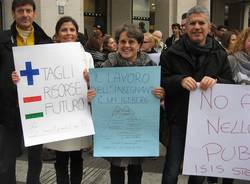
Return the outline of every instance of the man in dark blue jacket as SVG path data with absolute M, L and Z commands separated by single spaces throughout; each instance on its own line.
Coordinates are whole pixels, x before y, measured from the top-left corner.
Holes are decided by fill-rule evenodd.
M 33 0 L 13 0 L 12 5 L 12 13 L 14 20 L 10 30 L 4 31 L 0 33 L 0 110 L 1 114 L 0 119 L 0 183 L 7 184 L 15 184 L 16 182 L 15 171 L 16 157 L 22 153 L 23 147 L 23 139 L 20 116 L 18 104 L 17 91 L 16 87 L 12 81 L 11 77 L 11 73 L 15 70 L 12 49 L 13 46 L 20 46 L 49 43 L 53 42 L 38 25 L 34 22 L 35 14 L 35 4 Z M 42 165 L 41 155 L 42 151 L 42 145 L 28 147 L 28 164 L 27 184 L 38 184 L 40 183 L 39 179 L 41 171 Z
M 220 45 L 218 42 L 208 35 L 210 29 L 209 14 L 206 8 L 198 6 L 194 6 L 187 13 L 186 32 L 179 41 L 166 51 L 161 54 L 160 63 L 162 70 L 161 86 L 163 86 L 166 92 L 166 107 L 167 117 L 170 129 L 170 138 L 167 150 L 165 166 L 163 173 L 162 184 L 176 184 L 180 170 L 180 166 L 183 158 L 187 123 L 189 96 L 189 92 L 199 87 L 203 90 L 210 88 L 217 83 L 233 83 L 231 71 L 225 50 Z M 201 184 L 205 178 L 201 176 L 189 176 L 189 184 Z M 197 85 L 198 81 L 201 85 Z

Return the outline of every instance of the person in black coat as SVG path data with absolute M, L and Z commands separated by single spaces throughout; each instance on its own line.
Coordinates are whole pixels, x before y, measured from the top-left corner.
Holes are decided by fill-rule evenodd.
M 176 23 L 174 23 L 173 25 L 172 23 L 171 29 L 172 27 L 172 32 L 173 32 L 172 36 L 166 39 L 165 43 L 167 47 L 168 48 L 169 48 L 178 41 L 181 37 L 181 28 L 180 24 Z
M 179 41 L 161 54 L 160 63 L 162 71 L 161 82 L 161 86 L 163 86 L 166 92 L 166 115 L 170 130 L 170 134 L 162 180 L 162 184 L 176 184 L 177 182 L 181 163 L 183 158 L 187 123 L 189 96 L 189 92 L 199 87 L 203 90 L 207 90 L 217 83 L 233 83 L 232 74 L 227 57 L 227 55 L 225 51 L 218 42 L 208 35 L 210 26 L 209 19 L 209 14 L 206 8 L 198 6 L 195 6 L 189 10 L 187 14 L 186 33 Z M 204 176 L 189 176 L 189 184 L 200 184 L 204 181 Z M 201 85 L 197 85 L 198 81 Z
M 35 17 L 35 4 L 33 0 L 14 0 L 12 3 L 12 12 L 14 19 L 11 29 L 0 33 L 0 109 L 1 113 L 0 120 L 0 182 L 4 184 L 16 184 L 15 170 L 16 157 L 22 154 L 23 146 L 23 139 L 20 116 L 18 104 L 18 101 L 16 85 L 12 82 L 11 73 L 15 70 L 12 49 L 12 47 L 16 46 L 40 44 L 51 43 L 52 41 L 38 25 L 33 21 Z M 39 179 L 42 166 L 41 154 L 42 152 L 42 145 L 28 147 L 28 165 L 27 184 L 36 184 L 40 183 Z

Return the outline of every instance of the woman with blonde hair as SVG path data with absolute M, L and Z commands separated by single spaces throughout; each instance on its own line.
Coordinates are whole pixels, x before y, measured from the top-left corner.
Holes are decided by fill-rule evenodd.
M 140 49 L 140 51 L 148 53 L 157 53 L 157 51 L 153 49 L 159 44 L 159 41 L 160 43 L 159 39 L 152 35 L 151 33 L 147 32 L 145 33 L 144 34 L 144 39 Z

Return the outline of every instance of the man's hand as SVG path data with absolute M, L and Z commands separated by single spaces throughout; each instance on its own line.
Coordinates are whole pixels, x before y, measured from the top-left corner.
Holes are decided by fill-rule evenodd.
M 183 78 L 181 82 L 181 86 L 189 91 L 195 90 L 197 87 L 197 82 L 191 77 L 186 77 L 184 78 Z
M 20 78 L 16 71 L 13 71 L 11 75 L 12 80 L 14 84 L 17 84 L 20 80 Z
M 200 83 L 200 88 L 205 91 L 206 90 L 209 88 L 213 87 L 213 85 L 217 83 L 217 79 L 214 79 L 210 77 L 206 76 L 204 76 Z

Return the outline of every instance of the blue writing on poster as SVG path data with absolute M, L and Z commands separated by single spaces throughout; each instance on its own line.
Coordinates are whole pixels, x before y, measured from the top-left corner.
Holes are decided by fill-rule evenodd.
M 152 93 L 153 88 L 160 86 L 160 67 L 156 66 L 148 66 L 146 67 L 120 67 L 106 68 L 90 69 L 90 78 L 91 88 L 94 88 L 96 92 L 96 96 L 92 102 L 92 114 L 95 128 L 94 145 L 94 156 L 99 157 L 134 157 L 155 156 L 159 156 L 159 129 L 160 101 Z

